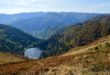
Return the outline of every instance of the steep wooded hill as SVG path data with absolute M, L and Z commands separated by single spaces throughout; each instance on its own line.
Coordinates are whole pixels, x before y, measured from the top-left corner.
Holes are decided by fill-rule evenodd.
M 37 39 L 26 33 L 20 30 L 10 26 L 0 24 L 0 52 L 6 52 L 18 54 L 23 54 L 24 53 L 24 49 L 27 48 L 36 46 L 39 42 L 40 43 L 41 40 L 39 39 Z
M 40 47 L 44 50 L 47 50 L 47 52 L 43 54 L 44 57 L 49 56 L 51 56 L 58 55 L 65 52 L 74 47 L 78 46 L 82 46 L 88 44 L 101 37 L 103 37 L 110 34 L 110 15 L 102 15 L 98 16 L 90 20 L 89 20 L 83 24 L 79 24 L 74 26 L 74 25 L 69 28 L 65 31 L 61 33 L 59 33 L 53 36 L 48 40 L 41 44 L 40 43 Z

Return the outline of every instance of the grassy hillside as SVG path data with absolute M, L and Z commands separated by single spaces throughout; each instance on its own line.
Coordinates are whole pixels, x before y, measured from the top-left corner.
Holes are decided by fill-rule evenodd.
M 26 33 L 18 29 L 5 25 L 0 24 L 0 52 L 6 52 L 18 54 L 23 54 L 24 53 L 24 49 L 29 47 L 33 47 L 37 45 L 41 40 L 39 39 L 37 39 Z
M 95 41 L 92 43 L 85 46 L 75 47 L 77 48 L 72 49 L 68 52 L 60 56 L 55 57 L 51 57 L 44 59 L 35 60 L 27 61 L 20 63 L 14 64 L 10 64 L 2 66 L 0 66 L 0 74 L 3 75 L 109 75 L 110 73 L 110 36 L 105 36 L 107 37 L 99 38 L 101 39 Z
M 79 24 L 74 26 L 74 25 L 69 28 L 65 31 L 59 34 L 57 34 L 55 35 L 45 42 L 44 42 L 39 46 L 45 50 L 47 50 L 47 52 L 42 55 L 44 57 L 58 55 L 68 51 L 68 50 L 77 46 L 82 46 L 90 43 L 94 41 L 95 40 L 100 39 L 98 38 L 103 37 L 110 34 L 110 15 L 102 15 L 98 16 L 90 20 L 89 20 L 83 24 Z
M 110 15 L 101 15 L 85 22 L 83 25 L 79 24 L 77 26 L 73 26 L 69 28 L 65 31 L 61 33 L 59 33 L 52 37 L 48 40 L 47 41 L 40 44 L 39 46 L 45 50 L 46 50 L 43 55 L 44 57 L 49 56 L 54 56 L 43 59 L 32 60 L 22 61 L 24 62 L 11 63 L 3 65 L 0 66 L 0 75 L 110 75 Z M 59 55 L 60 56 L 55 56 L 55 55 Z M 63 55 L 60 55 L 61 54 Z
M 0 53 L 0 65 L 2 65 L 12 63 L 21 62 L 22 61 L 26 61 L 26 59 L 20 56 L 14 55 L 15 54 L 5 53 Z

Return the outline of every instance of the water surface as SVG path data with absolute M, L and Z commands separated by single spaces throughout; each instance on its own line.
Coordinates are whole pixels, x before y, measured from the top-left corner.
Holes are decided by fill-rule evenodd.
M 38 59 L 40 57 L 41 53 L 42 53 L 40 48 L 29 48 L 25 50 L 24 55 L 26 57 L 32 59 Z

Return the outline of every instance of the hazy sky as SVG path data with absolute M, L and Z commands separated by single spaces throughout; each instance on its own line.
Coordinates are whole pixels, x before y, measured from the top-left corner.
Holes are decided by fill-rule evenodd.
M 110 13 L 110 0 L 0 0 L 0 13 L 7 13 L 11 14 L 13 13 L 28 12 L 32 12 L 43 11 L 47 12 L 45 11 L 51 11 L 62 12 L 66 11 L 64 12 L 90 12 L 105 13 Z

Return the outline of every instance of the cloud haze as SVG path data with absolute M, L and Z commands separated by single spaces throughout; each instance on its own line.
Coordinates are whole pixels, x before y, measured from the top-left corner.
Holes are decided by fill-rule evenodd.
M 9 13 L 9 14 L 13 13 L 28 12 L 29 12 L 46 11 L 44 12 L 49 11 L 53 11 L 60 12 L 64 11 L 69 12 L 91 12 L 106 13 L 110 13 L 110 8 L 109 10 L 110 4 L 110 0 L 1 0 L 0 3 L 0 13 Z

